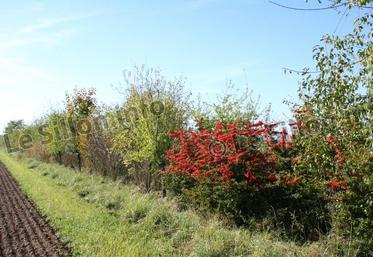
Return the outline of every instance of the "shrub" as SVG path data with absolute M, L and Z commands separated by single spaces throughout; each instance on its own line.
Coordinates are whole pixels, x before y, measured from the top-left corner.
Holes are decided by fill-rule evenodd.
M 66 147 L 66 151 L 70 153 L 71 155 L 75 155 L 77 159 L 77 165 L 79 172 L 82 168 L 88 152 L 87 145 L 90 135 L 87 131 L 91 132 L 92 128 L 88 128 L 86 124 L 92 124 L 91 114 L 92 115 L 96 108 L 95 89 L 87 89 L 89 90 L 81 89 L 75 89 L 72 95 L 66 94 L 66 118 L 71 133 L 68 139 Z
M 294 171 L 293 166 L 297 163 L 295 143 L 294 139 L 288 136 L 285 129 L 276 132 L 274 124 L 235 122 L 231 124 L 223 124 L 218 121 L 213 129 L 205 129 L 202 123 L 198 130 L 180 130 L 170 134 L 178 140 L 167 154 L 169 164 L 166 170 L 170 174 L 166 176 L 167 188 L 177 195 L 181 195 L 182 202 L 187 205 L 192 204 L 204 212 L 211 211 L 223 214 L 239 225 L 249 225 L 259 222 L 259 229 L 277 228 L 292 238 L 303 240 L 308 239 L 317 239 L 319 235 L 327 232 L 330 228 L 330 220 L 327 200 L 321 198 L 319 189 L 305 183 L 302 176 Z
M 65 113 L 61 111 L 54 111 L 52 112 L 46 116 L 45 120 L 46 124 L 46 133 L 48 133 L 52 135 L 52 139 L 47 145 L 48 150 L 51 155 L 53 156 L 54 160 L 61 164 L 63 163 L 63 155 L 66 154 L 66 139 L 63 138 L 64 136 L 61 129 L 65 126 Z
M 169 134 L 178 141 L 166 155 L 169 162 L 167 171 L 171 173 L 179 173 L 189 175 L 196 178 L 201 177 L 207 177 L 219 179 L 228 182 L 232 180 L 243 185 L 247 188 L 251 187 L 256 188 L 268 187 L 281 181 L 289 185 L 296 185 L 302 178 L 297 175 L 291 176 L 284 173 L 289 171 L 281 171 L 281 175 L 276 168 L 278 163 L 275 149 L 284 149 L 291 146 L 283 129 L 280 139 L 276 137 L 276 133 L 273 129 L 275 124 L 265 124 L 261 122 L 256 123 L 236 122 L 229 124 L 223 124 L 218 121 L 213 129 L 204 129 L 203 122 L 197 131 L 180 129 Z
M 122 106 L 115 112 L 115 116 L 120 117 L 118 126 L 112 132 L 113 146 L 113 150 L 122 156 L 124 164 L 130 167 L 135 167 L 143 171 L 143 176 L 139 179 L 148 191 L 154 184 L 154 174 L 165 166 L 164 152 L 171 146 L 172 140 L 167 132 L 180 128 L 185 127 L 188 120 L 188 104 L 187 106 L 188 95 L 184 92 L 182 80 L 170 81 L 165 80 L 157 70 L 150 70 L 143 67 L 141 68 L 136 68 L 134 73 L 126 72 L 126 81 L 128 85 L 124 92 L 127 97 Z
M 373 139 L 371 129 L 373 125 L 372 112 L 372 93 L 373 87 L 372 70 L 372 35 L 371 30 L 373 19 L 372 12 L 360 16 L 355 22 L 354 31 L 343 37 L 326 35 L 323 39 L 324 46 L 315 46 L 314 51 L 314 57 L 318 73 L 309 73 L 308 69 L 304 71 L 300 91 L 301 104 L 295 106 L 297 119 L 302 125 L 297 141 L 299 150 L 302 156 L 295 169 L 305 175 L 305 179 L 320 189 L 325 197 L 331 201 L 335 213 L 333 222 L 339 234 L 344 237 L 352 237 L 362 242 L 366 245 L 361 247 L 361 254 L 367 254 L 372 242 L 373 217 L 372 172 L 372 153 Z

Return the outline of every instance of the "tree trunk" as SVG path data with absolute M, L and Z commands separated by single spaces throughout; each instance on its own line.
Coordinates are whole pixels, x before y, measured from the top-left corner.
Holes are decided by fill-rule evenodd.
M 78 164 L 78 169 L 80 173 L 82 169 L 82 163 L 81 154 L 79 151 L 77 154 Z
M 58 162 L 61 166 L 62 164 L 62 153 L 60 152 L 59 151 L 57 155 L 58 158 Z

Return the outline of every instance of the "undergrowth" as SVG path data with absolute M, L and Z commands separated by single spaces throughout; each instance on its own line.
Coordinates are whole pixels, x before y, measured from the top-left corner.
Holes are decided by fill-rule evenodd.
M 21 187 L 58 231 L 60 238 L 70 246 L 74 256 L 183 256 L 319 256 L 355 256 L 354 251 L 348 247 L 349 243 L 332 236 L 327 237 L 316 242 L 300 245 L 290 241 L 283 241 L 274 231 L 258 232 L 228 226 L 221 217 L 213 216 L 207 218 L 202 217 L 192 210 L 179 210 L 174 200 L 160 197 L 158 193 L 143 193 L 136 187 L 99 176 L 78 173 L 71 169 L 54 164 L 49 164 L 29 159 L 25 160 L 10 156 L 4 152 L 0 151 L 0 160 L 6 165 Z

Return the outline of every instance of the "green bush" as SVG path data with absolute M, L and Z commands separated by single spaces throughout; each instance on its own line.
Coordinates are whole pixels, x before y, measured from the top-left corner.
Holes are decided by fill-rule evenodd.
M 330 231 L 331 227 L 331 215 L 329 201 L 321 198 L 319 193 L 316 188 L 306 191 L 300 187 L 294 187 L 278 186 L 270 188 L 257 189 L 248 189 L 234 183 L 226 184 L 208 179 L 201 179 L 197 181 L 188 176 L 172 174 L 173 175 L 165 175 L 166 187 L 170 193 L 178 198 L 180 207 L 185 208 L 192 206 L 200 211 L 201 214 L 210 215 L 211 213 L 222 215 L 228 221 L 237 225 L 265 231 L 274 229 L 285 236 L 290 239 L 299 241 L 312 240 L 318 240 L 320 236 Z
M 188 95 L 184 90 L 182 80 L 168 81 L 156 70 L 140 67 L 142 68 L 135 68 L 134 72 L 129 72 L 125 73 L 127 86 L 124 91 L 126 99 L 121 107 L 111 114 L 112 119 L 118 119 L 117 125 L 111 132 L 111 136 L 113 143 L 112 149 L 122 157 L 124 164 L 131 168 L 135 168 L 135 173 L 133 173 L 134 181 L 143 186 L 148 190 L 154 187 L 156 182 L 157 174 L 165 165 L 164 153 L 170 148 L 172 141 L 169 132 L 186 126 L 188 119 Z

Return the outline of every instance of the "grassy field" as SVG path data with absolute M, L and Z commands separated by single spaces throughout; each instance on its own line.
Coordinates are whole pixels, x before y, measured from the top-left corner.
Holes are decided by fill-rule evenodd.
M 161 198 L 155 193 L 145 194 L 140 192 L 137 188 L 97 176 L 78 173 L 70 169 L 58 165 L 42 163 L 34 160 L 21 160 L 0 150 L 0 160 L 5 164 L 16 179 L 21 187 L 36 204 L 42 213 L 47 216 L 51 224 L 56 228 L 61 239 L 69 244 L 74 256 L 97 256 L 101 257 L 128 256 L 295 256 L 334 256 L 327 244 L 320 243 L 298 246 L 291 242 L 285 242 L 277 239 L 276 235 L 269 233 L 257 233 L 242 229 L 227 227 L 216 217 L 204 219 L 192 211 L 178 211 L 176 204 L 172 200 Z

